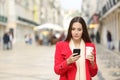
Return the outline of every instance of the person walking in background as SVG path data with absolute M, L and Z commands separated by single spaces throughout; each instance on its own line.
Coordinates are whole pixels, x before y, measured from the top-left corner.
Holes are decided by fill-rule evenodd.
M 29 42 L 29 37 L 27 33 L 24 37 L 25 39 L 25 43 L 28 44 Z
M 3 39 L 3 50 L 7 50 L 6 49 L 8 50 L 9 49 L 9 45 L 10 39 L 8 32 L 6 32 L 5 34 L 4 32 Z
M 107 43 L 108 49 L 113 49 L 112 40 L 112 36 L 110 31 L 108 29 L 107 31 Z
M 9 46 L 10 49 L 12 49 L 13 45 L 13 36 L 11 32 L 8 33 L 10 39 Z
M 39 44 L 39 35 L 37 34 L 35 34 L 35 40 L 36 44 Z
M 65 35 L 63 31 L 62 34 L 60 36 L 59 41 L 64 41 L 65 37 Z
M 98 69 L 96 61 L 96 49 L 94 44 L 92 43 L 88 34 L 87 27 L 85 22 L 83 18 L 81 17 L 74 17 L 71 21 L 69 27 L 67 36 L 65 40 L 63 41 L 61 41 L 57 42 L 55 51 L 54 62 L 54 70 L 56 74 L 60 75 L 60 79 L 58 80 L 92 80 L 91 76 L 92 77 L 95 76 L 97 73 Z M 73 50 L 75 49 L 79 49 L 81 50 L 80 55 L 77 55 L 77 53 L 73 54 Z M 92 48 L 89 53 L 89 49 L 87 48 Z
M 94 42 L 95 36 L 93 31 L 90 35 L 90 37 L 92 41 L 93 42 Z
M 48 37 L 48 44 L 51 45 L 52 45 L 52 40 L 53 32 L 52 28 L 49 32 Z
M 100 43 L 100 34 L 98 30 L 96 33 L 96 42 L 99 43 Z
M 32 44 L 32 38 L 31 34 L 26 34 L 25 37 L 25 43 L 28 44 Z
M 29 39 L 28 42 L 30 44 L 32 44 L 32 37 L 30 33 L 28 36 Z

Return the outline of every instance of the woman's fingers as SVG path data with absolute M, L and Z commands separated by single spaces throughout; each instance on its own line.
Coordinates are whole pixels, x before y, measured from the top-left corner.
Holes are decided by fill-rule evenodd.
M 88 55 L 88 58 L 90 61 L 94 61 L 94 56 L 92 55 Z
M 71 55 L 67 60 L 67 63 L 70 64 L 76 61 L 80 58 L 80 55 L 74 56 L 76 54 Z

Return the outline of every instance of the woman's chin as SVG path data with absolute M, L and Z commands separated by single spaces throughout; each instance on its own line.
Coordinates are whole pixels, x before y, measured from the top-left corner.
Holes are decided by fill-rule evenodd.
M 81 39 L 79 38 L 74 38 L 75 41 L 76 39 L 76 41 Z

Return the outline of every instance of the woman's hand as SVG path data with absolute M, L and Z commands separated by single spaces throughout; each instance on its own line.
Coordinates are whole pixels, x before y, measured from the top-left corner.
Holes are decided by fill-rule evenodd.
M 87 59 L 89 60 L 92 65 L 94 65 L 94 54 L 93 56 L 94 53 L 92 51 L 90 55 L 87 55 Z
M 76 61 L 80 58 L 80 55 L 77 55 L 76 54 L 78 53 L 75 53 L 73 54 L 67 59 L 67 63 L 68 65 L 75 62 Z M 75 55 L 76 55 L 77 56 L 73 56 Z

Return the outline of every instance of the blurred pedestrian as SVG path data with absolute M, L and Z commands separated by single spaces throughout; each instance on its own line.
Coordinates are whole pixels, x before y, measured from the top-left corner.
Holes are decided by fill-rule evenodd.
M 35 41 L 38 45 L 39 41 L 39 35 L 37 34 L 35 34 Z
M 96 42 L 99 43 L 100 43 L 100 35 L 99 31 L 97 31 L 96 36 Z
M 49 32 L 48 37 L 48 44 L 51 45 L 52 45 L 52 40 L 53 32 L 52 28 Z
M 28 42 L 30 44 L 32 44 L 32 37 L 30 33 L 28 36 L 29 39 Z
M 90 35 L 90 37 L 92 41 L 93 42 L 94 42 L 95 36 L 96 35 L 92 32 Z
M 29 37 L 27 33 L 24 37 L 25 39 L 25 43 L 28 44 L 29 42 Z
M 92 42 L 91 44 L 90 38 L 88 34 L 87 27 L 85 22 L 83 18 L 81 17 L 74 17 L 71 21 L 69 27 L 67 36 L 65 40 L 66 41 L 63 41 L 57 42 L 56 46 L 55 55 L 54 70 L 56 74 L 60 75 L 60 79 L 58 80 L 92 80 L 92 78 L 90 78 L 96 75 L 98 70 L 96 60 L 96 53 L 95 46 Z M 81 51 L 80 55 L 75 55 L 78 53 L 73 54 L 73 50 L 75 49 L 80 49 Z M 92 49 L 88 56 L 85 55 L 88 54 L 86 50 L 87 47 L 91 47 L 93 50 Z
M 10 39 L 9 44 L 9 48 L 12 49 L 13 45 L 13 36 L 11 32 L 8 33 Z
M 64 41 L 65 39 L 65 35 L 63 31 L 62 34 L 60 36 L 59 41 Z
M 9 45 L 10 39 L 8 32 L 5 32 L 3 36 L 3 50 L 8 50 L 9 49 Z
M 108 49 L 112 49 L 112 36 L 110 31 L 108 29 L 107 32 L 107 43 Z

